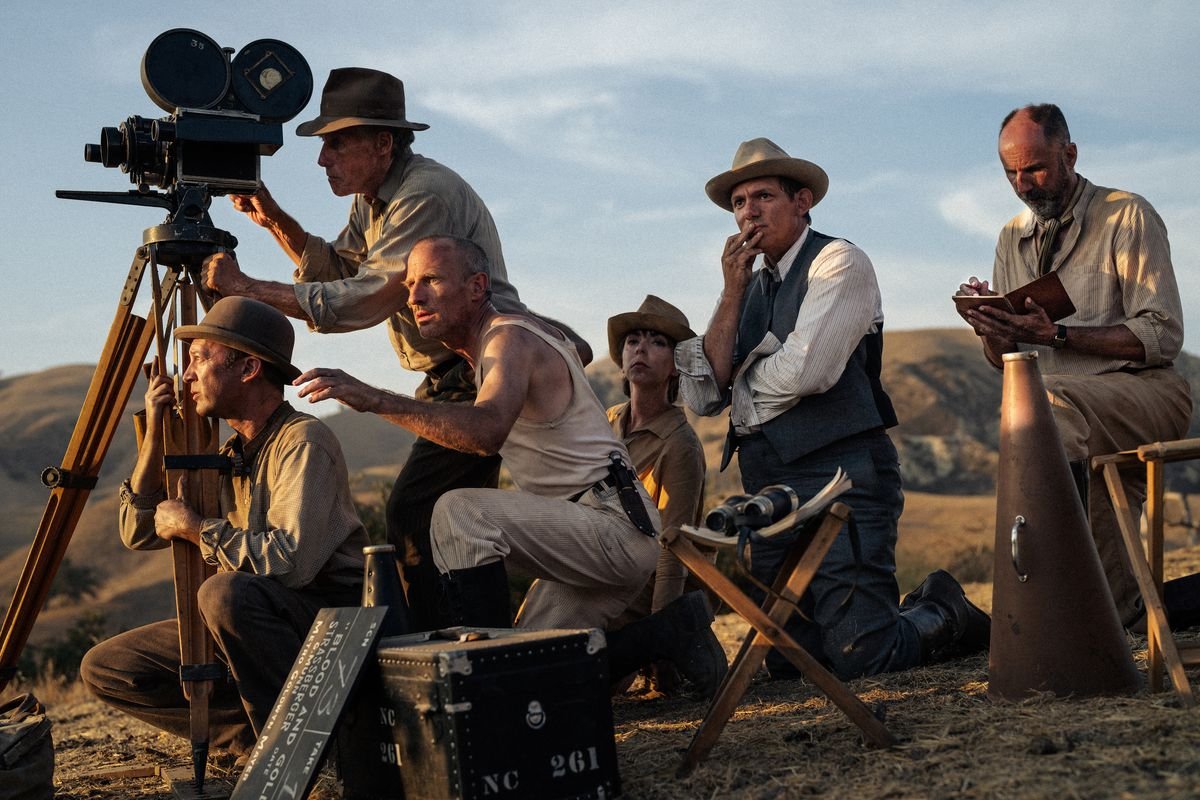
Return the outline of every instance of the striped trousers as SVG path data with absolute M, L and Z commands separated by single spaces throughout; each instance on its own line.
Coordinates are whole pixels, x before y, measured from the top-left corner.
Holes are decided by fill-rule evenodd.
M 445 493 L 434 507 L 431 530 L 433 556 L 440 573 L 471 568 L 502 559 L 509 570 L 536 578 L 517 615 L 517 628 L 604 628 L 621 613 L 643 587 L 654 568 L 660 550 L 658 539 L 641 533 L 627 518 L 614 489 L 590 489 L 576 502 L 539 496 L 525 492 L 487 489 L 459 489 Z M 642 491 L 644 501 L 656 529 L 660 523 L 655 507 Z

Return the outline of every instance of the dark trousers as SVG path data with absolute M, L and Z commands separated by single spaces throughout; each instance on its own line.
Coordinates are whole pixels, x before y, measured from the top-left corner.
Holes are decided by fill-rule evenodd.
M 841 678 L 846 679 L 909 668 L 920 664 L 920 645 L 916 630 L 899 615 L 895 563 L 896 529 L 903 505 L 898 458 L 891 440 L 882 429 L 846 438 L 790 463 L 782 463 L 769 442 L 762 436 L 745 437 L 739 441 L 739 462 L 745 492 L 753 494 L 774 483 L 793 487 L 802 503 L 826 485 L 839 466 L 849 474 L 854 487 L 838 499 L 851 507 L 859 540 L 860 562 L 856 561 L 848 526 L 839 533 L 799 605 L 808 621 L 794 614 L 785 629 L 798 643 Z M 782 534 L 771 538 L 751 537 L 751 574 L 771 586 L 797 534 Z M 796 674 L 788 661 L 773 649 L 766 662 L 773 677 L 789 677 Z
M 239 572 L 221 572 L 204 581 L 197 595 L 201 614 L 216 643 L 216 658 L 228 667 L 234 681 L 216 680 L 210 703 L 210 744 L 239 754 L 248 753 L 265 723 L 319 608 L 330 605 L 359 605 L 358 590 L 320 596 L 286 588 L 274 580 Z M 189 705 L 180 685 L 179 630 L 177 620 L 163 620 L 122 633 L 94 646 L 84 657 L 80 669 L 81 678 L 90 691 L 107 704 L 170 733 L 189 739 Z
M 387 503 L 386 524 L 388 541 L 395 546 L 404 581 L 410 616 L 410 626 L 415 632 L 452 626 L 447 604 L 442 596 L 438 571 L 434 565 L 430 540 L 430 525 L 434 505 L 441 496 L 450 490 L 462 488 L 497 488 L 501 460 L 499 456 L 477 456 L 443 447 L 423 438 L 416 438 L 408 458 L 396 479 Z M 473 402 L 476 394 L 472 372 L 464 360 L 458 358 L 439 366 L 436 372 L 430 372 L 415 394 L 415 398 L 432 402 Z

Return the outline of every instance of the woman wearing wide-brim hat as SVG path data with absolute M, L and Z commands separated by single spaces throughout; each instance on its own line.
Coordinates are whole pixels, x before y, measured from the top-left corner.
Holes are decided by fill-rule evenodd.
M 608 319 L 609 354 L 620 369 L 628 401 L 608 409 L 609 422 L 628 448 L 636 472 L 658 507 L 664 531 L 671 526 L 698 524 L 702 511 L 706 465 L 702 446 L 680 406 L 675 403 L 679 385 L 673 355 L 676 342 L 696 336 L 682 311 L 660 298 L 649 294 L 636 311 L 619 314 Z M 617 623 L 626 622 L 662 609 L 683 594 L 688 571 L 665 547 L 647 586 Z M 670 678 L 657 669 L 653 688 L 670 691 L 678 680 Z

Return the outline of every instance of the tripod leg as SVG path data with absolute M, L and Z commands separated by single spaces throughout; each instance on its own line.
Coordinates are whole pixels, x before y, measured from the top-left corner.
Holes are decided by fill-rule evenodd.
M 197 598 L 199 587 L 215 570 L 203 560 L 200 550 L 189 542 L 177 540 L 172 542 L 177 613 L 180 633 L 181 662 L 184 674 L 183 689 L 190 706 L 190 730 L 195 784 L 198 790 L 203 786 L 209 742 L 209 703 L 214 684 L 212 678 L 196 675 L 210 675 L 216 669 L 214 641 L 200 614 Z M 169 454 L 197 454 L 218 452 L 216 423 L 198 415 L 190 394 L 185 391 L 180 393 L 181 416 L 180 425 L 166 429 L 165 452 Z M 204 518 L 220 517 L 218 474 L 209 470 L 188 470 L 185 501 Z M 186 283 L 179 288 L 180 324 L 189 325 L 196 322 L 196 292 L 194 284 Z M 168 492 L 174 494 L 179 475 L 173 471 L 168 476 Z M 188 357 L 185 351 L 180 365 L 181 373 L 186 370 Z
M 150 346 L 152 332 L 145 319 L 132 314 L 128 303 L 124 301 L 119 306 L 59 471 L 62 479 L 52 490 L 0 631 L 0 692 L 15 675 L 18 659 L 44 603 L 107 451 L 137 378 L 141 363 Z M 131 277 L 139 268 L 139 255 L 131 269 Z

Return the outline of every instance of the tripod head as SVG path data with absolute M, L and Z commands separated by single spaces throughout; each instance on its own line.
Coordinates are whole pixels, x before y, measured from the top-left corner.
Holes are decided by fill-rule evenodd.
M 130 191 L 126 192 L 102 192 L 59 190 L 55 195 L 61 199 L 71 199 L 166 208 L 168 214 L 165 223 L 143 230 L 143 246 L 155 246 L 157 264 L 195 271 L 208 256 L 217 252 L 234 250 L 238 240 L 230 233 L 214 226 L 208 211 L 212 199 L 208 184 L 177 182 L 165 192 Z

